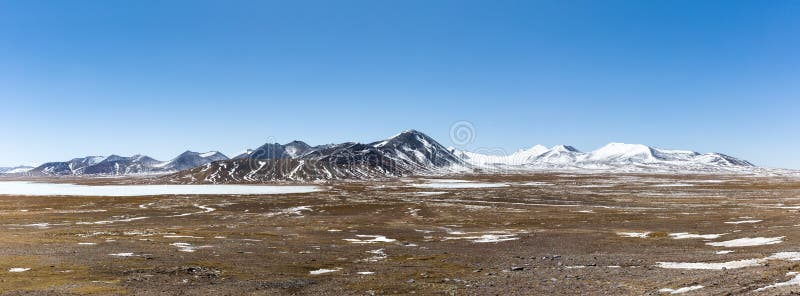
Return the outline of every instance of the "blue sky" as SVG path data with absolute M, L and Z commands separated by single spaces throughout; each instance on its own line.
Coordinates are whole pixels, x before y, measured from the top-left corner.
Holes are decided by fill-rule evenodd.
M 800 1 L 243 1 L 77 1 L 0 1 L 0 166 L 37 163 L 86 155 L 147 154 L 164 161 L 187 149 L 197 151 L 218 150 L 230 155 L 269 141 L 286 142 L 296 139 L 318 144 L 355 140 L 365 142 L 384 138 L 405 129 L 416 128 L 451 146 L 450 125 L 466 119 L 476 128 L 474 140 L 462 148 L 515 150 L 538 144 L 569 144 L 587 152 L 613 141 L 735 155 L 763 166 L 800 168 L 800 136 Z

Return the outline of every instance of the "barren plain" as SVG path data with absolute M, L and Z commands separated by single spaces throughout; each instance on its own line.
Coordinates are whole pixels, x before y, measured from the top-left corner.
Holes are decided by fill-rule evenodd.
M 800 292 L 800 180 L 790 178 L 731 175 L 543 174 L 451 176 L 446 179 L 410 178 L 388 181 L 317 183 L 315 192 L 242 195 L 215 195 L 181 194 L 138 196 L 33 196 L 0 194 L 0 295 L 566 295 L 784 295 Z M 39 180 L 35 182 L 83 183 L 98 186 L 108 183 L 131 183 L 130 179 L 77 179 Z

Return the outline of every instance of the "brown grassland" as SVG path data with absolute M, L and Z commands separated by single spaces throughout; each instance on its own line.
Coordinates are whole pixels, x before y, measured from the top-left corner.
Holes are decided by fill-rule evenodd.
M 340 182 L 320 184 L 327 189 L 316 193 L 251 196 L 208 196 L 186 195 L 122 197 L 0 196 L 0 295 L 399 295 L 662 295 L 661 289 L 704 286 L 687 294 L 733 294 L 783 295 L 800 292 L 800 284 L 775 287 L 756 293 L 756 289 L 792 279 L 786 272 L 800 271 L 800 261 L 772 260 L 748 267 L 715 270 L 669 269 L 659 267 L 658 262 L 725 262 L 766 257 L 777 252 L 800 252 L 800 181 L 791 178 L 724 175 L 583 175 L 544 173 L 523 175 L 484 175 L 451 177 L 481 183 L 502 183 L 509 186 L 489 188 L 419 188 L 411 185 L 435 182 L 419 178 L 376 182 Z M 783 237 L 778 244 L 738 247 L 714 247 L 706 243 L 756 237 Z M 668 234 L 685 232 L 695 234 L 724 234 L 716 239 L 675 239 Z M 78 179 L 65 181 L 89 183 L 127 182 L 131 180 Z M 625 237 L 622 232 L 642 233 L 641 237 Z M 23 272 L 8 272 L 12 268 L 31 268 Z M 750 223 L 725 223 L 745 220 L 761 221 Z

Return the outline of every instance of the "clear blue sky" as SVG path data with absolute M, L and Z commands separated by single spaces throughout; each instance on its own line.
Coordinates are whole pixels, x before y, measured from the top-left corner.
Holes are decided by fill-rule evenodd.
M 465 119 L 475 126 L 475 139 L 467 148 L 495 147 L 511 151 L 537 144 L 568 144 L 590 151 L 612 141 L 730 154 L 764 166 L 800 168 L 800 1 L 380 1 L 38 1 L 0 1 L 0 166 L 32 164 L 87 155 L 144 153 L 164 161 L 187 149 L 196 151 L 219 150 L 229 155 L 268 141 L 287 142 L 298 138 L 314 145 L 352 140 L 365 142 L 380 139 L 409 128 L 422 130 L 448 146 L 451 123 Z

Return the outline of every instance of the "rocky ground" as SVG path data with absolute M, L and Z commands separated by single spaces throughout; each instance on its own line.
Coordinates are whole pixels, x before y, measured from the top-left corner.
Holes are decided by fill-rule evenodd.
M 785 295 L 800 291 L 800 253 L 800 181 L 793 179 L 736 176 L 616 175 L 531 174 L 525 175 L 462 176 L 441 180 L 414 178 L 385 182 L 324 183 L 325 190 L 313 193 L 258 196 L 37 197 L 0 196 L 0 295 L 379 295 L 395 294 L 496 295 L 605 295 L 722 294 Z

